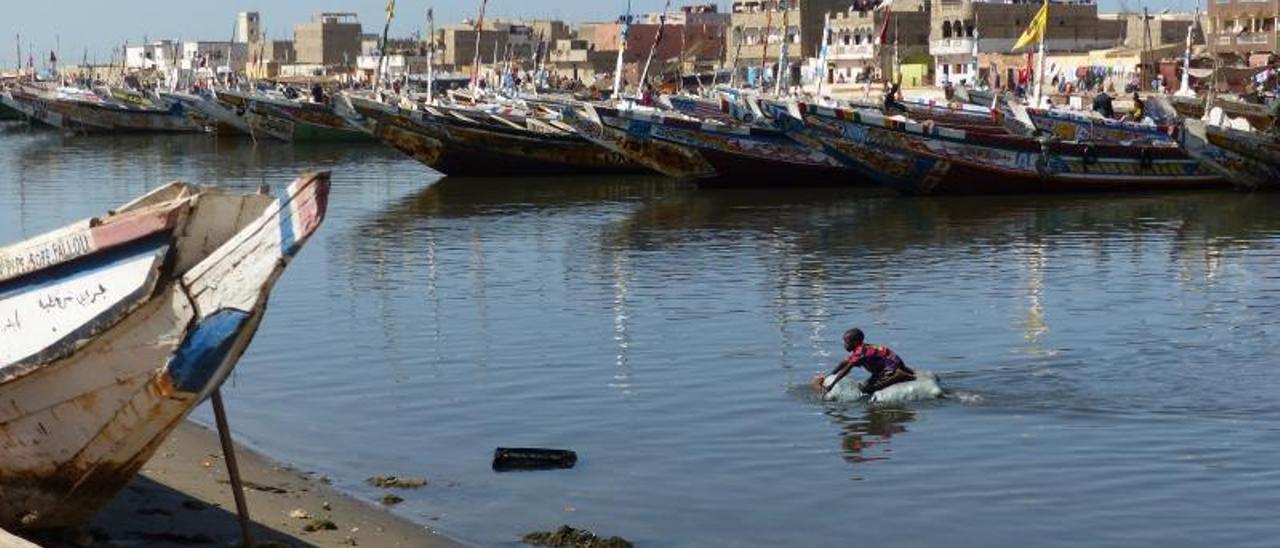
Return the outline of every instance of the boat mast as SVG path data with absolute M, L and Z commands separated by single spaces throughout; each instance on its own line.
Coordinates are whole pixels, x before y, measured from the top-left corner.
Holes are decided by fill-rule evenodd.
M 662 40 L 666 20 L 667 12 L 670 8 L 670 0 L 666 0 L 663 11 L 659 17 L 659 24 L 656 35 L 645 62 L 638 85 L 638 91 L 642 92 L 645 85 L 650 67 L 657 48 Z
M 621 89 L 624 55 L 627 48 L 627 38 L 631 21 L 631 2 L 628 0 L 626 13 L 621 23 L 619 49 L 616 62 L 613 87 L 611 97 L 615 101 L 619 101 Z
M 479 73 L 481 54 L 481 36 L 482 32 L 484 15 L 487 4 L 487 0 L 482 0 L 478 18 L 475 27 L 476 38 L 475 43 L 475 49 L 473 63 L 473 72 L 470 87 L 474 90 L 478 88 L 479 82 Z
M 1039 37 L 1038 52 L 1039 57 L 1035 85 L 1034 99 L 1036 108 L 1042 106 L 1043 92 L 1043 82 L 1045 70 L 1045 62 L 1046 54 L 1045 45 L 1047 37 L 1048 22 L 1049 0 L 1045 0 L 1044 6 L 1045 16 Z
M 745 36 L 745 32 L 738 30 L 737 43 L 735 47 L 734 62 L 732 66 L 729 84 L 730 88 L 736 88 L 737 75 L 739 67 L 739 63 L 741 56 L 741 51 Z
M 1192 50 L 1193 33 L 1199 19 L 1199 2 L 1197 0 L 1197 4 L 1194 18 L 1192 24 L 1188 26 L 1185 45 L 1183 69 L 1180 85 L 1177 95 L 1184 96 L 1194 96 L 1194 92 L 1190 89 L 1189 78 L 1189 74 Z
M 815 96 L 820 98 L 824 81 L 826 77 L 827 63 L 830 38 L 830 32 L 831 12 L 826 12 L 824 16 L 824 24 L 822 36 L 822 47 L 820 51 L 816 73 L 817 77 L 817 83 Z
M 767 8 L 765 36 L 761 57 L 761 91 L 764 91 L 764 80 L 767 73 L 767 65 L 769 46 L 769 41 L 773 32 L 773 13 L 777 8 L 778 4 L 778 0 L 774 0 L 772 8 Z
M 789 21 L 789 6 L 787 0 L 783 0 L 782 4 L 783 10 L 782 28 L 780 33 L 781 43 L 778 63 L 777 64 L 777 73 L 775 79 L 775 85 L 774 96 L 780 96 L 783 88 L 783 81 L 787 74 L 787 60 Z
M 384 63 L 387 59 L 387 48 L 389 31 L 389 27 L 394 16 L 395 0 L 388 0 L 386 8 L 386 21 L 384 25 L 384 30 L 379 51 L 379 56 L 377 68 L 375 73 L 374 90 L 376 96 L 380 88 L 384 67 Z
M 434 74 L 435 29 L 434 24 L 433 8 L 428 8 L 427 13 L 428 40 L 427 57 L 428 66 L 427 69 L 427 93 L 426 97 L 428 105 L 433 102 Z

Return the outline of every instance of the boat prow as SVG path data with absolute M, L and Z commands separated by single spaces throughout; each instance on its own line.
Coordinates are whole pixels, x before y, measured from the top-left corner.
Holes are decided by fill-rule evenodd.
M 6 456 L 0 463 L 0 527 L 43 528 L 80 524 L 115 494 L 149 458 L 168 433 L 199 403 L 223 382 L 249 344 L 263 316 L 269 292 L 287 264 L 324 220 L 330 177 L 324 172 L 301 175 L 279 198 L 263 194 L 238 194 L 181 183 L 168 184 L 100 218 L 89 219 L 0 250 L 0 403 L 0 447 Z

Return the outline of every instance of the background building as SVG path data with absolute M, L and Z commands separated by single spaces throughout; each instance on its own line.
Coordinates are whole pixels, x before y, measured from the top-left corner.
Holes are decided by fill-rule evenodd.
M 259 12 L 240 12 L 237 17 L 236 27 L 234 41 L 240 43 L 251 43 L 258 42 L 261 38 L 261 28 Z
M 1211 0 L 1208 4 L 1208 14 L 1210 22 L 1208 43 L 1212 52 L 1227 57 L 1229 61 L 1258 66 L 1266 64 L 1272 56 L 1280 52 L 1280 25 L 1276 22 L 1280 16 L 1280 0 Z
M 839 89 L 841 85 L 869 81 L 896 80 L 895 67 L 895 54 L 903 72 L 902 84 L 908 87 L 922 86 L 931 81 L 928 76 L 932 64 L 929 51 L 930 0 L 891 0 L 871 7 L 863 4 L 832 15 L 828 49 L 827 83 Z
M 294 25 L 294 46 L 296 53 L 296 62 L 300 64 L 330 66 L 354 66 L 361 53 L 362 27 L 354 13 L 321 13 L 314 18 L 312 22 Z
M 734 0 L 731 9 L 731 28 L 726 34 L 725 57 L 729 66 L 737 66 L 748 74 L 748 82 L 755 81 L 761 68 L 773 70 L 779 59 L 781 45 L 784 41 L 788 44 L 787 58 L 791 71 L 791 81 L 798 83 L 802 65 L 805 59 L 818 55 L 826 15 L 844 11 L 857 4 L 864 4 L 859 0 Z M 787 27 L 785 33 L 781 27 L 784 17 L 783 4 L 786 8 Z

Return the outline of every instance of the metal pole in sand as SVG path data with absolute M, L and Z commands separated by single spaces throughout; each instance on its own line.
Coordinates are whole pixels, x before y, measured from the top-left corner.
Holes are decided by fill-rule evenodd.
M 219 436 L 234 497 L 241 529 L 243 546 L 248 547 L 254 546 L 250 529 L 250 519 L 239 472 L 224 406 L 219 388 L 212 393 L 211 400 Z

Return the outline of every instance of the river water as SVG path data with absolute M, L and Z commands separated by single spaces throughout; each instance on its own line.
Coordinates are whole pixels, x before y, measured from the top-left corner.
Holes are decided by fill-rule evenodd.
M 0 132 L 0 241 L 7 242 L 95 214 L 173 178 L 250 189 L 265 181 L 278 189 L 304 168 L 332 169 L 334 184 L 327 223 L 281 279 L 259 334 L 225 391 L 236 433 L 245 441 L 372 501 L 382 495 L 363 478 L 389 474 L 426 477 L 432 484 L 407 493 L 395 512 L 482 545 L 512 545 L 526 532 L 569 524 L 653 546 L 798 546 L 1187 545 L 1274 546 L 1280 531 L 1280 407 L 1274 394 L 1280 382 L 1280 195 L 1224 192 L 1167 195 L 910 199 L 866 189 L 708 191 L 649 177 L 479 180 L 447 179 L 379 145 L 294 146 L 215 141 L 204 136 L 72 138 L 10 126 Z M 805 386 L 811 375 L 840 359 L 840 333 L 854 325 L 898 351 L 912 366 L 937 372 L 957 399 L 885 408 L 818 402 Z M 497 446 L 539 446 L 576 449 L 581 461 L 571 470 L 499 474 L 489 468 Z

